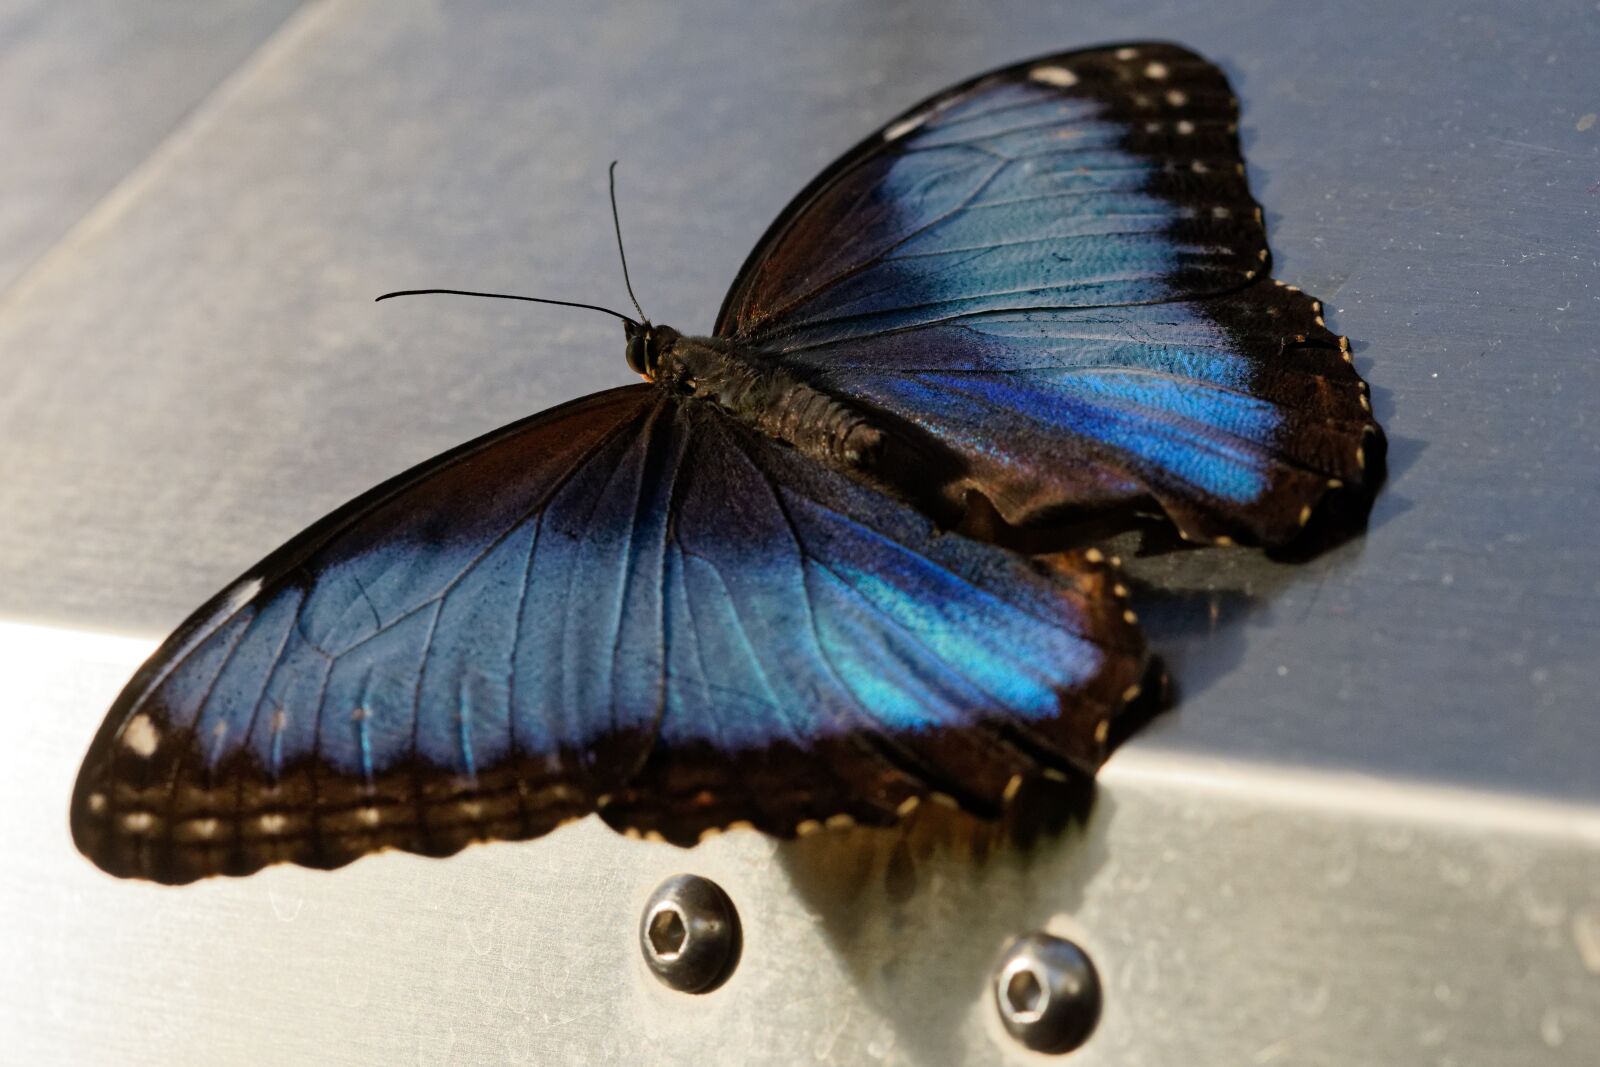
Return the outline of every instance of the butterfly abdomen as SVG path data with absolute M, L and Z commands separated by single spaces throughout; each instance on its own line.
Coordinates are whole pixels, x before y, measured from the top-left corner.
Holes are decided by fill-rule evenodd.
M 656 381 L 689 395 L 715 404 L 737 420 L 796 448 L 803 454 L 838 469 L 869 468 L 883 444 L 883 431 L 866 412 L 813 386 L 759 353 L 746 353 L 723 339 L 679 337 L 662 354 Z

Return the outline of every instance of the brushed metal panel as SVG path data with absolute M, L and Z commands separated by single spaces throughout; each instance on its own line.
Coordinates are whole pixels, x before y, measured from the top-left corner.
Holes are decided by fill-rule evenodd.
M 118 0 L 5 0 L 0 3 L 0 138 L 6 160 L 0 168 L 0 290 L 13 281 L 155 148 L 227 76 L 277 28 L 301 0 L 231 0 L 194 5 Z
M 0 626 L 0 659 L 10 700 L 34 711 L 17 743 L 0 750 L 0 812 L 11 861 L 0 884 L 0 940 L 23 965 L 6 971 L 0 1018 L 13 1062 L 221 1063 L 888 1063 L 1039 1062 L 999 1032 L 985 983 L 1008 935 L 1039 926 L 1075 937 L 1090 950 L 1107 988 L 1101 1026 L 1070 1063 L 1111 1067 L 1175 1064 L 1592 1064 L 1600 1041 L 1600 811 L 1568 804 L 1126 749 L 1111 761 L 1088 825 L 1022 851 L 958 815 L 931 807 L 901 832 L 845 831 L 784 843 L 737 831 L 689 851 L 625 840 L 590 818 L 534 843 L 474 848 L 445 862 L 384 854 L 330 875 L 285 868 L 177 891 L 109 880 L 72 852 L 62 816 L 80 755 L 84 710 L 106 703 L 150 643 L 6 623 Z M 725 987 L 702 998 L 669 992 L 648 974 L 636 943 L 638 911 L 660 878 L 687 869 L 717 880 L 735 899 L 746 931 L 742 962 Z
M 1075 928 L 1109 980 L 1103 1027 L 1072 1063 L 1591 1064 L 1600 1041 L 1600 714 L 1600 520 L 1595 193 L 1600 161 L 1593 68 L 1600 28 L 1588 5 L 1279 5 L 794 4 L 763 12 L 726 0 L 676 5 L 345 3 L 306 7 L 0 305 L 0 719 L 11 731 L 0 753 L 0 938 L 19 963 L 0 974 L 0 1046 L 25 1062 L 900 1062 L 990 1061 L 1011 1054 L 990 1016 L 983 981 L 1004 937 L 1051 921 Z M 445 283 L 599 300 L 622 297 L 604 205 L 604 163 L 619 156 L 623 215 L 640 296 L 657 320 L 703 330 L 751 240 L 808 176 L 888 114 L 957 77 L 1043 49 L 1161 34 L 1221 59 L 1240 89 L 1252 180 L 1268 209 L 1279 274 L 1327 300 L 1332 325 L 1350 334 L 1394 449 L 1369 535 L 1301 567 L 1217 550 L 1140 559 L 1141 615 L 1185 690 L 1182 706 L 1114 758 L 1089 826 L 1031 849 L 974 848 L 972 827 L 932 815 L 901 835 L 843 834 L 786 846 L 738 833 L 689 853 L 623 841 L 586 822 L 530 845 L 475 849 L 444 864 L 386 855 L 330 876 L 290 870 L 175 892 L 111 882 L 72 853 L 64 816 L 75 765 L 105 706 L 143 650 L 190 607 L 309 520 L 400 467 L 524 413 L 627 378 L 615 324 L 548 309 L 461 302 L 368 303 L 384 288 Z M 658 878 L 685 868 L 717 878 L 741 906 L 748 941 L 740 971 L 718 993 L 689 1001 L 655 986 L 636 957 L 634 913 Z

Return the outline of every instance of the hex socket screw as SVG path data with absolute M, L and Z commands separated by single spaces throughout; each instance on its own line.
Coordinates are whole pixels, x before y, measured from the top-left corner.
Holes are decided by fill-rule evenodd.
M 662 882 L 650 896 L 641 914 L 639 938 L 642 955 L 653 974 L 668 987 L 687 993 L 708 993 L 723 984 L 736 968 L 742 945 L 742 933 L 737 912 L 729 896 L 715 883 L 698 875 L 678 874 Z
M 1090 957 L 1074 942 L 1042 932 L 1036 932 L 1011 940 L 994 972 L 994 995 L 1000 1019 L 1007 1032 L 1025 1047 L 1039 1052 L 1066 1053 L 1084 1045 L 1097 1024 L 1101 1007 L 1101 984 Z

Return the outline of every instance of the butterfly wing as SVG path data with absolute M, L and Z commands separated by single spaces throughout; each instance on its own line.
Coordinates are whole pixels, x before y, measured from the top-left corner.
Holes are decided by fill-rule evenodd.
M 277 860 L 332 867 L 384 845 L 444 854 L 474 836 L 530 836 L 593 809 L 596 795 L 618 787 L 642 760 L 657 727 L 659 678 L 648 661 L 609 655 L 614 646 L 652 639 L 660 614 L 659 560 L 665 510 L 654 497 L 656 393 L 643 385 L 588 397 L 470 443 L 372 490 L 296 537 L 195 613 L 157 650 L 117 699 L 84 761 L 73 800 L 72 821 L 78 847 L 111 873 L 178 882 L 214 873 L 245 873 Z
M 1107 727 L 1142 668 L 1142 648 L 1100 566 L 1069 556 L 1044 569 L 958 537 L 939 537 L 915 513 L 734 425 L 719 413 L 639 385 L 583 399 L 487 436 L 396 478 L 314 525 L 202 608 L 152 656 L 117 700 L 87 755 L 73 798 L 72 827 L 80 849 L 111 873 L 177 883 L 283 861 L 330 868 L 386 846 L 441 856 L 481 838 L 529 838 L 596 809 L 614 823 L 690 841 L 707 829 L 743 819 L 780 834 L 840 812 L 881 823 L 910 798 L 937 788 L 982 809 L 998 804 L 1012 776 L 1046 766 L 1091 768 L 1099 762 Z
M 1291 538 L 1329 487 L 1363 487 L 1366 439 L 1376 433 L 1365 386 L 1350 364 L 1347 344 L 1325 328 L 1317 301 L 1271 280 L 1262 213 L 1249 192 L 1237 139 L 1237 103 L 1221 70 L 1178 46 L 1146 43 L 1049 56 L 974 79 L 919 104 L 846 155 L 796 198 L 758 245 L 723 304 L 717 334 L 772 352 L 824 388 L 884 412 L 933 465 L 952 505 L 976 489 L 1011 523 L 1026 525 L 1154 498 L 1187 536 L 1279 543 Z
M 707 404 L 680 412 L 689 428 L 666 553 L 666 704 L 656 744 L 641 772 L 602 812 L 609 821 L 687 844 L 706 831 L 740 820 L 780 836 L 841 815 L 869 825 L 891 822 L 912 799 L 940 793 L 979 813 L 996 813 L 1018 777 L 1044 770 L 1092 772 L 1103 759 L 1112 722 L 1136 692 L 1146 662 L 1142 639 L 1109 570 L 1091 555 L 1061 555 L 1042 563 L 936 529 L 916 512 L 736 423 Z

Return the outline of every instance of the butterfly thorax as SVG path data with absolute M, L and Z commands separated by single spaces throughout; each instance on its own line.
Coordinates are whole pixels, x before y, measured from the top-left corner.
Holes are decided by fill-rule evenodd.
M 669 327 L 647 326 L 649 340 L 646 376 L 658 385 L 680 395 L 712 403 L 743 424 L 789 444 L 807 456 L 839 469 L 869 468 L 882 446 L 883 433 L 867 413 L 804 381 L 792 371 L 782 366 L 776 356 L 719 338 L 683 336 Z

